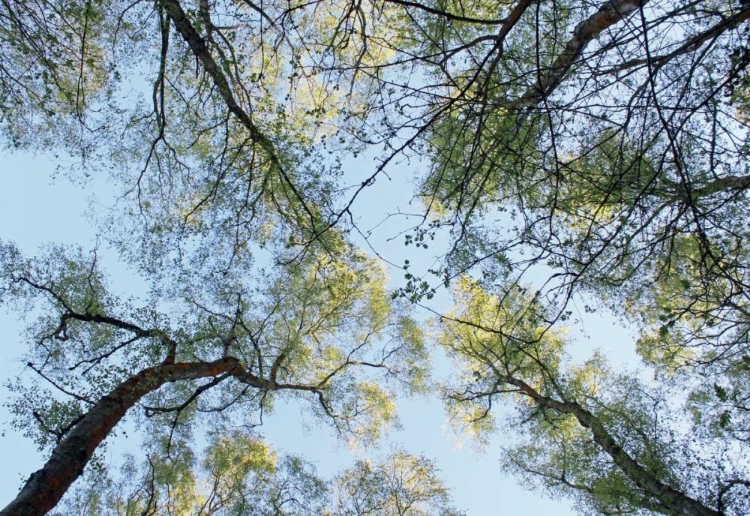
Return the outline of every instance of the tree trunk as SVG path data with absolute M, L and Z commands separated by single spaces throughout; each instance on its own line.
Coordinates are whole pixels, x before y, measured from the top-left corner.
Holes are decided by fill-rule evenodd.
M 630 456 L 627 452 L 615 439 L 596 416 L 574 401 L 559 401 L 543 396 L 529 385 L 522 381 L 512 377 L 504 377 L 503 382 L 514 385 L 540 405 L 559 412 L 573 415 L 583 427 L 587 428 L 592 432 L 594 442 L 606 453 L 611 457 L 613 461 L 627 477 L 647 493 L 655 498 L 663 508 L 658 511 L 674 516 L 723 516 L 720 512 L 705 506 L 699 501 L 692 498 L 664 483 Z
M 99 444 L 104 440 L 132 406 L 147 394 L 156 390 L 166 383 L 182 380 L 188 380 L 216 376 L 223 373 L 232 372 L 241 367 L 235 358 L 224 358 L 213 362 L 183 363 L 156 366 L 142 370 L 119 385 L 108 394 L 102 397 L 99 401 L 53 450 L 51 456 L 43 468 L 32 474 L 16 498 L 0 512 L 0 516 L 37 516 L 45 514 L 53 508 L 72 484 L 81 474 Z
M 521 109 L 533 107 L 546 98 L 559 86 L 567 73 L 578 60 L 589 43 L 605 30 L 625 19 L 645 5 L 648 0 L 605 0 L 597 11 L 576 26 L 571 37 L 562 51 L 550 66 L 540 74 L 536 84 L 530 88 L 519 98 L 510 104 L 511 108 Z

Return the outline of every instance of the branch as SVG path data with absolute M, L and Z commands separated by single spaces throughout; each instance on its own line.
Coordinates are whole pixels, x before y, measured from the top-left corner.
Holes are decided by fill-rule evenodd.
M 705 31 L 691 38 L 686 41 L 676 49 L 669 53 L 664 55 L 652 57 L 650 61 L 652 65 L 660 66 L 673 59 L 678 56 L 694 52 L 707 42 L 716 39 L 728 30 L 733 29 L 750 18 L 750 7 L 748 7 L 731 16 L 724 18 L 718 23 Z M 632 59 L 621 64 L 594 74 L 598 76 L 608 74 L 620 72 L 635 67 L 649 64 L 649 60 L 645 59 Z
M 31 362 L 28 362 L 26 365 L 34 371 L 45 380 L 57 389 L 63 393 L 89 405 L 94 405 L 94 402 L 83 396 L 77 394 L 66 389 L 59 385 L 53 380 L 47 376 L 40 370 Z
M 404 8 L 411 7 L 424 11 L 428 13 L 440 16 L 450 20 L 462 22 L 489 25 L 500 25 L 505 23 L 506 19 L 485 19 L 469 17 L 452 13 L 434 8 L 423 4 L 407 0 L 384 0 L 387 2 L 394 3 L 403 6 Z
M 193 53 L 201 62 L 206 72 L 210 77 L 228 109 L 248 131 L 252 140 L 258 144 L 266 153 L 274 166 L 300 203 L 310 219 L 311 228 L 316 237 L 319 236 L 317 218 L 305 202 L 303 197 L 283 167 L 273 142 L 261 132 L 249 115 L 237 102 L 227 79 L 224 73 L 211 54 L 205 41 L 197 31 L 188 18 L 180 3 L 176 0 L 160 0 L 177 30 L 186 42 Z
M 184 402 L 178 406 L 170 407 L 159 407 L 145 406 L 146 416 L 150 417 L 157 413 L 180 412 L 186 408 L 204 392 L 209 389 L 219 384 L 230 376 L 226 373 L 216 377 L 211 381 L 197 388 L 191 396 Z

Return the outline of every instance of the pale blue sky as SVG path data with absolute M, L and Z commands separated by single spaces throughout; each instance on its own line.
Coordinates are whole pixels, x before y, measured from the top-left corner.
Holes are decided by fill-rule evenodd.
M 402 430 L 393 433 L 383 446 L 386 451 L 392 445 L 404 446 L 409 452 L 422 453 L 435 460 L 452 492 L 456 505 L 470 515 L 499 515 L 564 516 L 573 514 L 567 501 L 553 501 L 519 487 L 515 480 L 501 474 L 499 466 L 499 447 L 505 436 L 497 435 L 488 447 L 477 451 L 468 440 L 460 447 L 456 436 L 448 427 L 440 401 L 436 399 L 413 399 L 401 404 Z M 64 176 L 52 182 L 53 163 L 45 156 L 11 155 L 5 154 L 0 165 L 0 239 L 15 241 L 24 253 L 32 254 L 44 243 L 78 244 L 84 248 L 94 248 L 97 234 L 84 213 L 92 192 L 105 203 L 112 195 L 104 181 L 93 182 L 85 187 L 73 186 Z M 281 404 L 260 431 L 277 450 L 301 454 L 316 463 L 321 473 L 329 475 L 346 466 L 353 458 L 366 455 L 374 450 L 350 450 L 327 429 L 316 425 L 309 417 L 301 416 L 299 406 Z M 44 459 L 31 442 L 9 426 L 7 409 L 1 407 L 0 418 L 4 434 L 0 440 L 0 455 L 3 465 L 0 469 L 0 508 L 16 495 L 23 480 L 41 465 Z M 608 319 L 596 315 L 586 318 L 586 332 L 590 338 L 580 339 L 576 354 L 585 355 L 594 347 L 606 346 L 614 358 L 634 362 L 628 334 Z M 382 178 L 359 201 L 361 217 L 373 218 L 384 210 L 392 211 L 395 205 L 408 212 L 409 189 L 404 178 L 394 177 L 392 183 Z M 0 315 L 0 379 L 5 383 L 24 369 L 19 357 L 24 348 L 18 332 L 22 325 L 3 311 Z M 139 284 L 111 251 L 101 251 L 103 265 L 111 276 L 113 287 L 120 294 L 137 294 Z M 378 249 L 391 257 L 395 263 L 403 263 L 405 253 L 402 238 L 386 243 L 384 237 L 392 236 L 384 226 L 379 232 Z M 109 448 L 110 456 L 116 457 L 126 450 L 137 451 L 140 437 L 129 432 L 129 438 L 117 437 Z M 364 175 L 369 167 L 366 159 L 347 164 L 355 175 Z M 410 168 L 401 164 L 390 173 L 411 177 Z M 0 403 L 7 401 L 7 391 L 0 386 Z M 450 372 L 442 359 L 438 374 Z

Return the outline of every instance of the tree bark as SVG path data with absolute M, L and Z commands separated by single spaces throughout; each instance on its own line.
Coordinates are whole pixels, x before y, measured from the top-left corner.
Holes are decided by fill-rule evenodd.
M 243 370 L 240 364 L 235 358 L 225 358 L 212 362 L 182 363 L 162 365 L 145 369 L 126 380 L 99 401 L 53 450 L 49 459 L 43 468 L 32 474 L 16 498 L 0 512 L 0 516 L 37 516 L 45 514 L 57 504 L 71 485 L 81 474 L 99 444 L 104 440 L 132 406 L 147 394 L 157 390 L 166 383 L 210 377 Z
M 648 0 L 605 0 L 596 12 L 578 24 L 575 28 L 571 37 L 564 48 L 547 70 L 543 70 L 536 83 L 517 99 L 507 106 L 512 109 L 523 109 L 535 106 L 550 95 L 562 82 L 566 74 L 578 60 L 588 44 L 602 32 L 626 18 L 644 6 Z
M 732 175 L 719 178 L 697 188 L 693 188 L 690 193 L 693 198 L 706 196 L 721 192 L 734 191 L 738 192 L 746 189 L 750 187 L 750 176 L 736 176 Z

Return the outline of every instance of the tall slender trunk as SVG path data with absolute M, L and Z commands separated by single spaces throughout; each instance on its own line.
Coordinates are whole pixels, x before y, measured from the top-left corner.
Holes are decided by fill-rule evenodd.
M 658 501 L 660 507 L 657 511 L 673 516 L 722 516 L 722 512 L 707 507 L 697 500 L 692 498 L 664 483 L 630 456 L 626 451 L 607 430 L 600 420 L 592 413 L 574 401 L 559 401 L 542 395 L 525 382 L 509 376 L 502 378 L 504 382 L 520 388 L 523 392 L 540 405 L 554 410 L 561 413 L 570 414 L 576 417 L 581 426 L 589 429 L 592 433 L 594 442 L 606 453 L 611 457 L 613 461 L 626 476 L 643 490 Z
M 16 498 L 0 512 L 0 516 L 37 516 L 45 514 L 55 506 L 75 480 L 79 477 L 98 446 L 121 420 L 130 408 L 134 405 L 145 395 L 158 389 L 166 383 L 177 381 L 210 377 L 241 369 L 239 362 L 233 358 L 225 358 L 212 362 L 182 363 L 162 365 L 145 369 L 126 380 L 109 393 L 101 398 L 55 448 L 44 467 L 32 474 Z

